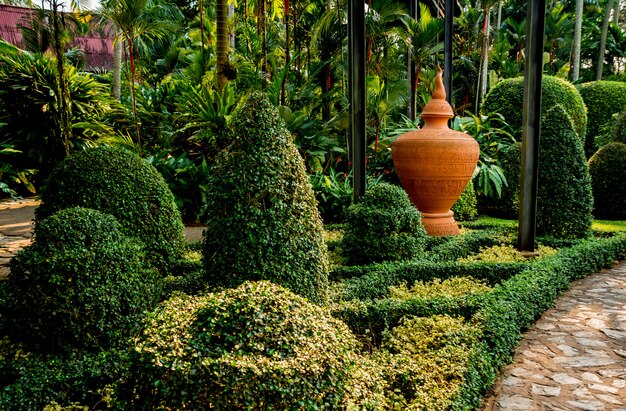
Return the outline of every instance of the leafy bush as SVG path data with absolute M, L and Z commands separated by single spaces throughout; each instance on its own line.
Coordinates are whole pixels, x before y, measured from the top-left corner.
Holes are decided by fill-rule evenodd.
M 42 221 L 35 228 L 35 242 L 16 256 L 10 263 L 11 273 L 9 277 L 6 322 L 13 338 L 26 343 L 36 349 L 58 351 L 77 349 L 92 351 L 113 346 L 120 346 L 135 327 L 144 310 L 150 309 L 159 297 L 159 283 L 155 278 L 155 273 L 144 268 L 141 248 L 138 243 L 122 234 L 121 227 L 114 217 L 95 210 L 80 208 L 68 208 Z
M 411 202 L 405 191 L 400 187 L 385 183 L 381 183 L 366 192 L 359 203 L 351 206 L 347 212 L 345 232 L 342 244 L 343 253 L 350 264 L 360 264 L 417 257 L 419 253 L 424 250 L 426 233 L 421 222 L 421 216 L 418 210 Z
M 522 144 L 519 142 L 510 146 L 504 156 L 503 163 L 503 171 L 509 185 L 503 189 L 502 197 L 498 201 L 496 205 L 498 213 L 507 218 L 518 218 L 519 212 L 519 198 L 521 167 L 521 156 Z
M 77 206 L 92 208 L 113 215 L 119 222 L 125 235 L 136 237 L 144 243 L 147 257 L 154 267 L 165 268 L 175 259 L 181 256 L 186 241 L 184 237 L 182 220 L 174 202 L 174 197 L 158 171 L 136 155 L 130 152 L 109 147 L 96 147 L 72 155 L 57 166 L 50 175 L 40 193 L 42 203 L 36 210 L 36 223 L 62 209 Z
M 472 361 L 481 333 L 480 329 L 476 324 L 467 323 L 462 319 L 445 316 L 435 316 L 428 318 L 414 318 L 405 320 L 403 324 L 395 328 L 384 345 L 391 354 L 385 376 L 390 383 L 388 397 L 392 405 L 389 409 L 418 409 L 441 410 L 450 409 L 462 388 L 467 373 Z
M 472 293 L 487 292 L 492 289 L 482 281 L 478 281 L 470 277 L 455 277 L 443 280 L 436 278 L 427 283 L 419 281 L 414 283 L 410 289 L 405 282 L 399 286 L 389 288 L 389 294 L 391 298 L 406 300 L 416 298 L 426 299 L 434 296 L 441 297 L 456 297 Z
M 176 157 L 172 155 L 166 150 L 147 157 L 147 162 L 158 170 L 161 174 L 174 196 L 174 200 L 179 210 L 184 221 L 189 222 L 196 223 L 201 221 L 207 194 L 206 192 L 209 175 L 209 168 L 205 158 L 195 160 L 190 159 L 186 153 Z
M 617 142 L 613 142 L 603 147 L 589 159 L 589 170 L 591 177 L 591 181 L 594 200 L 594 214 L 598 217 L 618 219 L 626 219 L 626 144 Z
M 611 136 L 610 141 L 601 141 L 597 146 L 601 147 L 611 142 L 617 142 L 626 143 L 626 109 L 617 115 L 615 121 Z
M 216 159 L 208 189 L 207 208 L 210 214 L 203 238 L 203 254 L 209 282 L 234 287 L 247 280 L 270 280 L 317 302 L 323 301 L 326 295 L 328 266 L 321 221 L 314 196 L 301 158 L 276 110 L 263 95 L 257 93 L 252 95 L 233 120 L 235 140 L 228 150 Z
M 577 87 L 585 103 L 587 110 L 588 121 L 585 145 L 585 151 L 588 159 L 599 147 L 596 140 L 610 127 L 613 122 L 613 114 L 623 111 L 626 107 L 626 83 L 615 81 L 595 81 L 578 85 Z
M 522 114 L 524 87 L 524 77 L 518 77 L 511 79 L 504 80 L 494 85 L 486 96 L 481 108 L 482 113 L 500 113 L 508 125 L 514 130 L 513 135 L 521 142 L 522 130 Z M 553 107 L 558 104 L 562 106 L 574 124 L 575 131 L 580 141 L 584 142 L 587 123 L 587 116 L 584 102 L 577 89 L 570 83 L 560 78 L 549 76 L 543 76 L 542 85 L 542 113 L 544 114 Z
M 473 255 L 457 260 L 461 262 L 492 261 L 493 262 L 524 262 L 527 258 L 519 251 L 511 245 L 504 245 L 497 245 L 487 248 L 482 248 L 478 254 Z M 534 250 L 538 253 L 538 257 L 544 257 L 556 254 L 556 250 L 550 247 L 544 245 L 540 245 Z
M 546 112 L 542 118 L 541 129 L 541 141 L 539 145 L 539 180 L 537 196 L 537 235 L 548 235 L 559 238 L 577 238 L 590 236 L 591 232 L 593 201 L 590 176 L 582 144 L 577 138 L 574 125 L 563 108 L 558 105 Z
M 302 410 L 341 409 L 350 405 L 356 408 L 376 408 L 376 395 L 369 390 L 382 385 L 379 377 L 359 374 L 355 368 L 359 360 L 355 353 L 357 342 L 345 325 L 329 316 L 326 310 L 270 282 L 245 282 L 238 288 L 199 297 L 176 296 L 164 303 L 150 316 L 133 352 L 130 371 L 117 391 L 119 406 L 126 410 L 180 409 L 297 409 Z
M 43 54 L 33 54 L 19 51 L 9 52 L 4 48 L 0 60 L 0 141 L 7 141 L 22 153 L 11 164 L 19 169 L 36 169 L 40 171 L 37 178 L 45 178 L 58 162 L 65 158 L 65 145 L 60 133 L 60 119 L 56 61 Z M 69 89 L 71 106 L 72 140 L 68 142 L 70 150 L 79 150 L 107 128 L 103 121 L 105 113 L 119 108 L 119 103 L 106 91 L 106 85 L 96 82 L 90 74 L 80 72 L 71 66 L 65 66 L 65 72 Z
M 478 215 L 477 208 L 477 204 L 476 193 L 472 181 L 470 181 L 465 188 L 460 197 L 456 202 L 451 209 L 454 213 L 454 217 L 456 221 L 470 221 L 476 219 Z

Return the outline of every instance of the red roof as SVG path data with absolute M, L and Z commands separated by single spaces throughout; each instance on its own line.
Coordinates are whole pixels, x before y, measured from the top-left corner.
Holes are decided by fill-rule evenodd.
M 113 38 L 112 31 L 99 28 L 94 23 L 86 36 L 82 37 L 76 36 L 69 47 L 77 47 L 85 52 L 86 60 L 86 69 L 91 70 L 98 68 L 108 70 L 112 68 L 113 64 Z M 31 9 L 7 5 L 0 5 L 0 37 L 8 42 L 22 48 L 26 47 L 20 30 L 18 24 L 24 24 L 34 10 Z

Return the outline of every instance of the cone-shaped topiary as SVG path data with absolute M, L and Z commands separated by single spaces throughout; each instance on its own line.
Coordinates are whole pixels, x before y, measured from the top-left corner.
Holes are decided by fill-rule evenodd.
M 542 117 L 539 147 L 539 179 L 537 197 L 537 235 L 547 235 L 559 238 L 577 238 L 590 236 L 591 232 L 593 201 L 590 177 L 583 146 L 576 134 L 576 128 L 563 108 L 559 104 L 546 112 Z
M 486 96 L 481 108 L 482 113 L 488 114 L 496 112 L 501 114 L 514 131 L 513 135 L 520 141 L 522 136 L 522 114 L 524 87 L 524 77 L 518 77 L 504 80 L 494 85 Z M 570 83 L 560 78 L 549 76 L 543 76 L 542 83 L 542 113 L 546 113 L 551 108 L 558 104 L 562 105 L 575 127 L 576 132 L 581 141 L 585 141 L 585 132 L 587 124 L 587 117 L 585 104 L 578 90 Z
M 161 269 L 168 266 L 170 262 L 180 257 L 186 243 L 183 232 L 184 227 L 172 194 L 159 172 L 134 153 L 112 147 L 96 147 L 70 156 L 54 169 L 40 193 L 42 204 L 36 209 L 36 223 L 62 209 L 77 206 L 95 209 L 114 216 L 120 223 L 123 231 L 129 236 L 137 237 L 145 244 L 146 256 L 152 265 Z
M 380 183 L 367 191 L 358 204 L 352 205 L 347 212 L 345 235 L 342 241 L 342 248 L 344 256 L 350 264 L 366 264 L 374 262 L 397 260 L 416 257 L 424 249 L 426 238 L 426 232 L 421 221 L 421 215 L 417 209 L 411 202 L 405 191 L 400 187 L 385 183 Z
M 160 291 L 155 271 L 145 269 L 140 243 L 122 234 L 120 225 L 113 216 L 95 210 L 83 208 L 70 208 L 61 211 L 42 221 L 35 227 L 35 242 L 18 254 L 11 262 L 11 272 L 7 289 L 10 297 L 6 299 L 7 308 L 6 321 L 13 337 L 28 344 L 35 349 L 58 351 L 65 351 L 77 349 L 93 351 L 123 344 L 145 310 L 151 309 L 158 300 Z
M 626 144 L 617 142 L 613 142 L 601 148 L 593 155 L 589 161 L 589 166 L 591 177 L 595 208 L 594 213 L 597 217 L 615 219 L 626 219 Z
M 232 145 L 216 160 L 208 188 L 207 206 L 209 218 L 203 239 L 203 255 L 210 282 L 234 287 L 247 280 L 270 280 L 316 302 L 325 300 L 328 278 L 328 265 L 322 225 L 313 191 L 309 183 L 304 164 L 278 112 L 264 95 L 255 92 L 233 120 L 234 138 Z
M 588 158 L 599 148 L 598 142 L 605 138 L 603 134 L 608 133 L 610 136 L 610 129 L 614 121 L 613 114 L 621 112 L 626 106 L 626 83 L 615 81 L 606 81 L 602 80 L 581 84 L 577 86 L 587 108 L 588 122 L 586 136 L 585 151 Z
M 183 409 L 202 410 L 210 409 L 225 410 L 295 410 L 378 409 L 372 387 L 379 389 L 384 385 L 378 376 L 357 372 L 357 341 L 345 324 L 331 316 L 326 310 L 283 288 L 267 281 L 245 282 L 237 288 L 198 297 L 179 295 L 165 302 L 150 316 L 131 356 L 130 371 L 117 389 L 116 396 L 121 410 Z

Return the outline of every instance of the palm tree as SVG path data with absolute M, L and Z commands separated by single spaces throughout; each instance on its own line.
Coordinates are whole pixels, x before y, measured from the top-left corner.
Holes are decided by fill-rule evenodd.
M 581 49 L 582 20 L 584 0 L 576 0 L 575 19 L 575 23 L 573 39 L 572 44 L 572 81 L 578 80 L 580 71 Z
M 405 26 L 408 34 L 407 39 L 407 43 L 410 58 L 415 64 L 415 79 L 411 86 L 411 93 L 416 93 L 418 85 L 419 73 L 424 67 L 425 63 L 443 51 L 443 43 L 438 40 L 438 36 L 443 32 L 444 26 L 443 20 L 432 16 L 427 6 L 420 3 L 420 16 L 419 20 L 406 17 L 404 20 Z M 416 104 L 412 109 L 412 113 L 416 113 Z
M 614 0 L 608 0 L 605 11 L 603 24 L 602 28 L 600 41 L 598 58 L 596 72 L 596 80 L 601 80 L 603 71 L 605 52 L 606 46 L 606 42 L 611 13 L 613 9 Z
M 103 18 L 113 23 L 116 27 L 118 31 L 118 37 L 116 41 L 122 40 L 128 49 L 128 53 L 131 72 L 130 84 L 132 107 L 138 146 L 141 146 L 141 139 L 137 111 L 135 86 L 136 72 L 135 44 L 140 38 L 153 39 L 161 37 L 171 26 L 172 20 L 165 20 L 152 18 L 153 5 L 150 0 L 108 0 L 102 4 L 99 13 Z
M 228 80 L 228 77 L 226 72 L 228 68 L 228 42 L 229 36 L 227 11 L 228 7 L 227 0 L 216 0 L 216 29 L 217 45 L 216 49 L 217 53 L 217 63 L 216 70 L 218 87 L 218 91 L 221 93 Z

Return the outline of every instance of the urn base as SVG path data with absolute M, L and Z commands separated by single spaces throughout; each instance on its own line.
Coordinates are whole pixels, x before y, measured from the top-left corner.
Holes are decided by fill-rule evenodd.
M 460 230 L 455 220 L 454 219 L 452 210 L 445 213 L 426 213 L 422 212 L 422 222 L 429 236 L 451 236 L 460 234 Z

